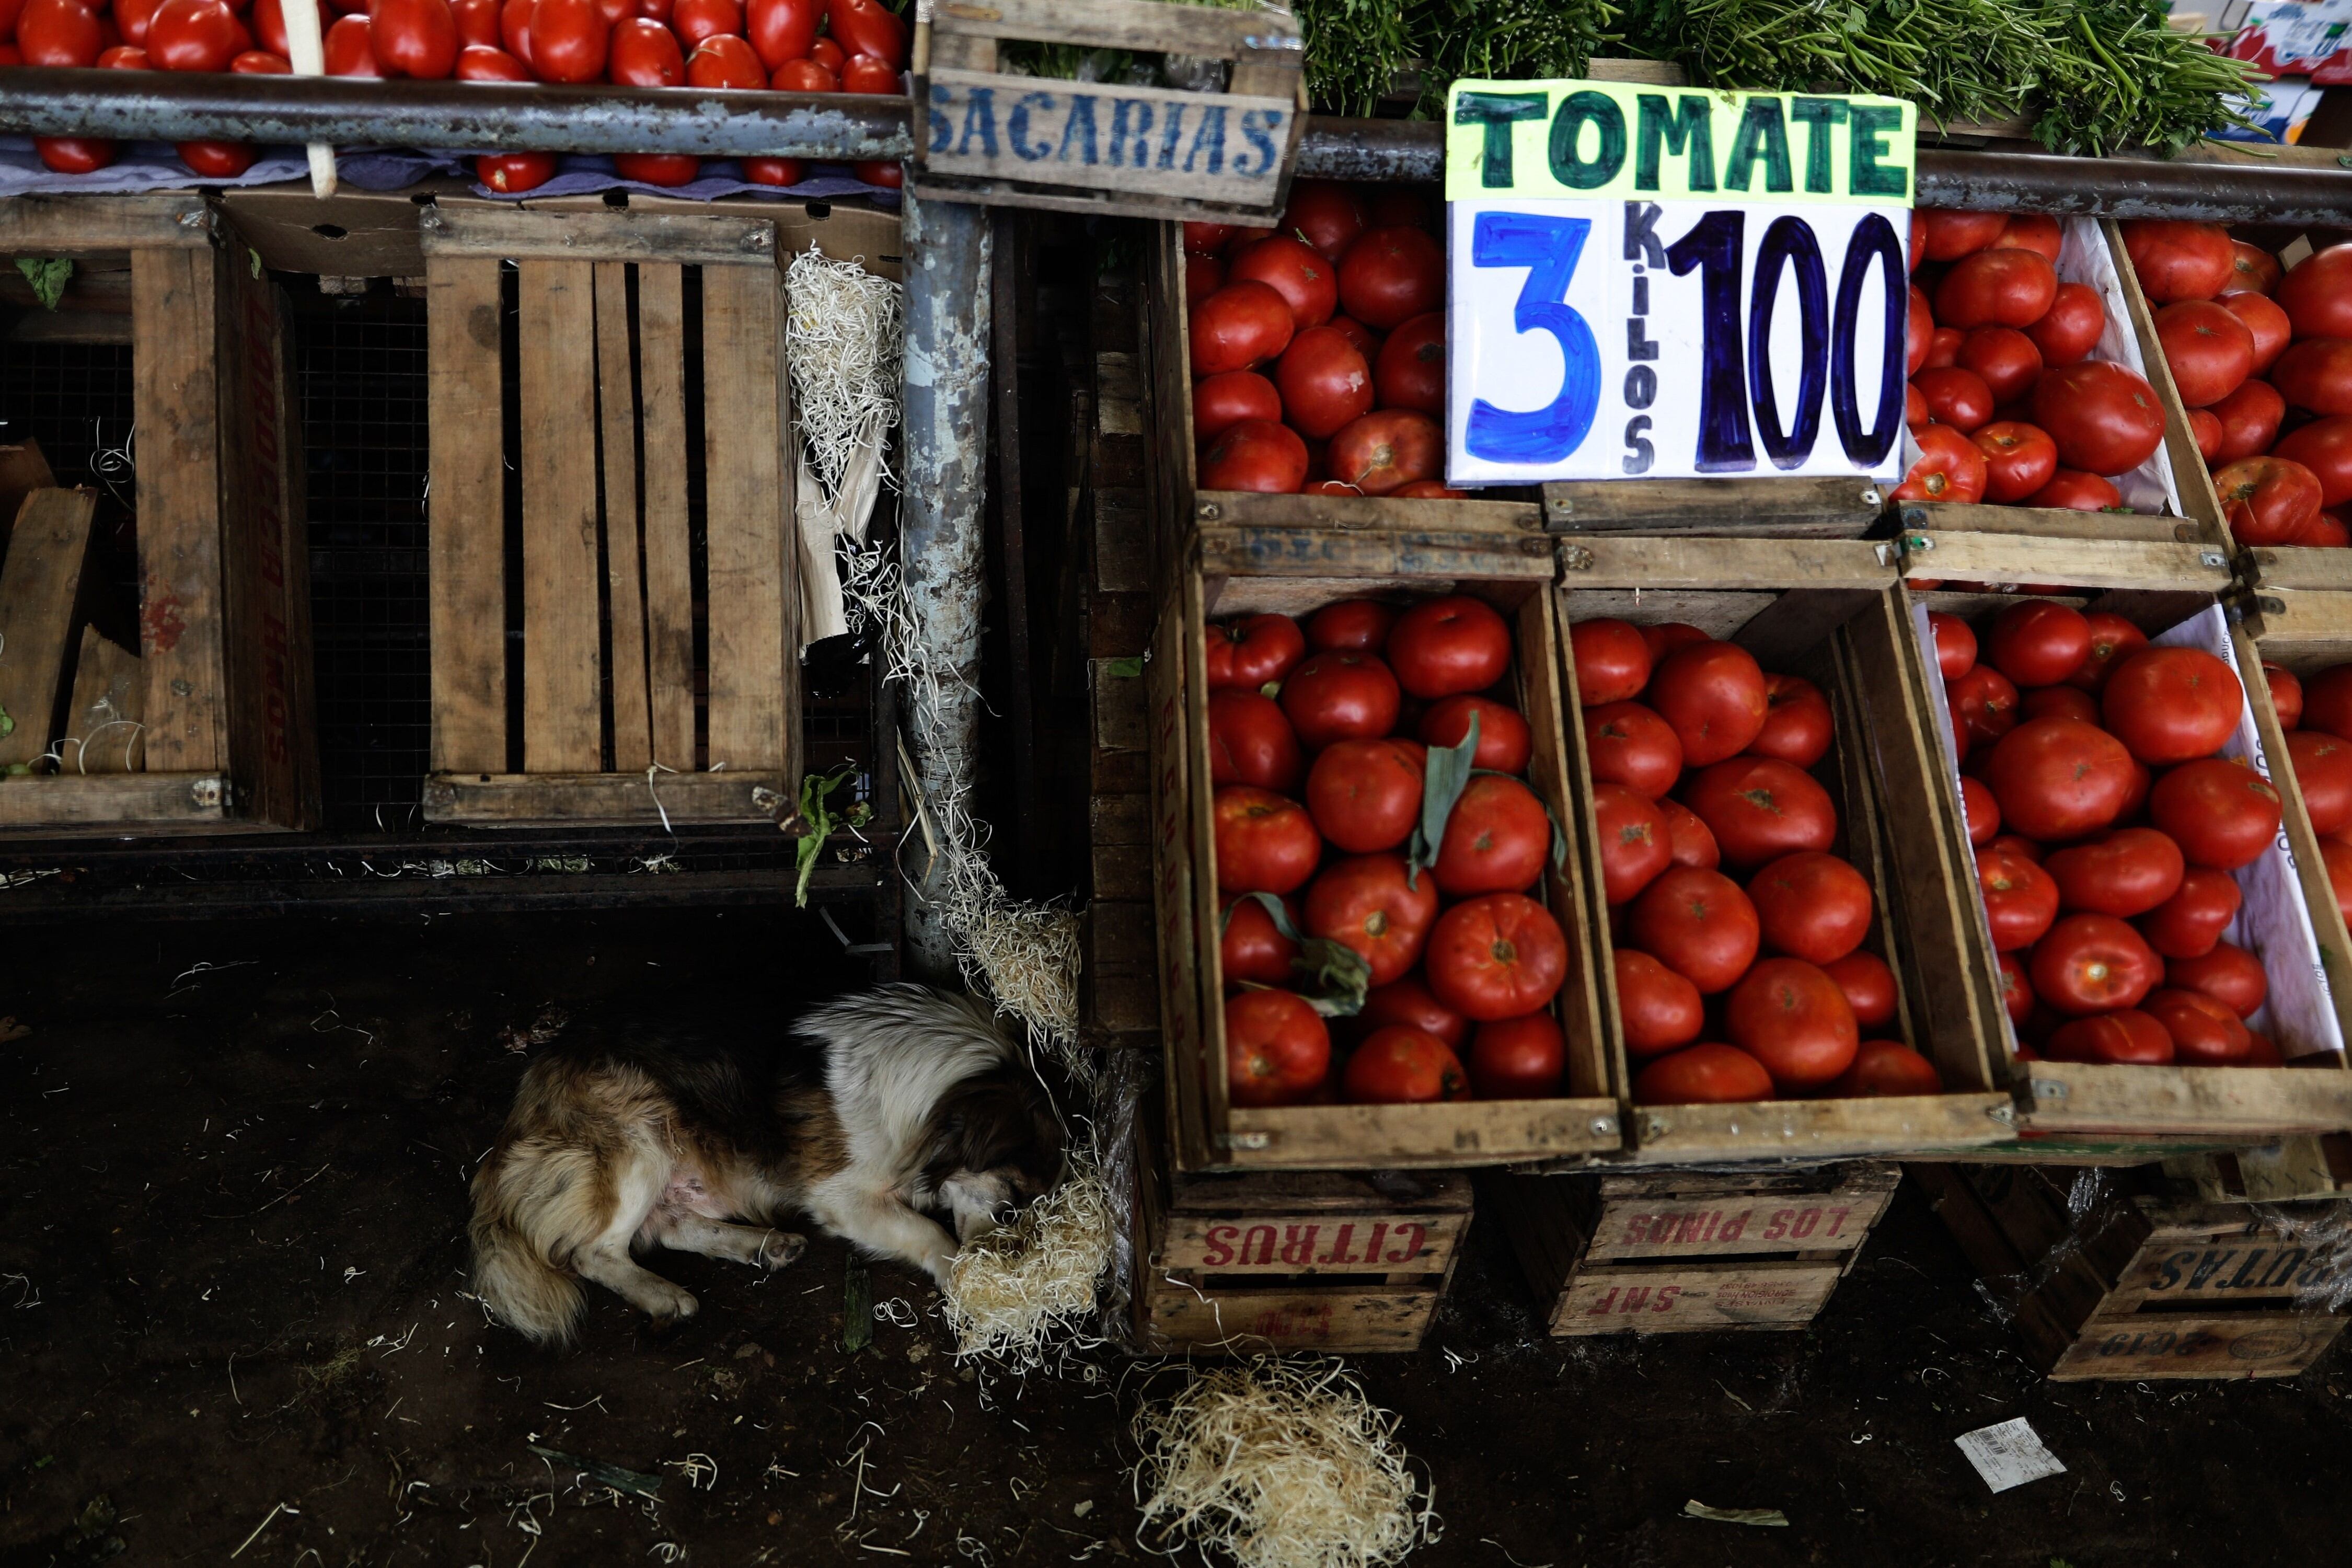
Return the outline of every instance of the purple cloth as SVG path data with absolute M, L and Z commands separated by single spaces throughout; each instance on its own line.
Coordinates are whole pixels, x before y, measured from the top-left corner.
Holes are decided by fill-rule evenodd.
M 616 189 L 703 202 L 738 195 L 812 200 L 866 196 L 880 198 L 883 205 L 895 205 L 899 191 L 859 181 L 842 164 L 814 164 L 810 177 L 795 186 L 782 187 L 751 183 L 743 178 L 740 163 L 731 160 L 706 160 L 697 178 L 684 185 L 664 186 L 625 178 L 616 172 L 609 155 L 569 154 L 562 156 L 557 174 L 544 184 L 522 194 L 499 193 L 478 183 L 475 194 L 494 199 L 519 200 L 599 194 Z

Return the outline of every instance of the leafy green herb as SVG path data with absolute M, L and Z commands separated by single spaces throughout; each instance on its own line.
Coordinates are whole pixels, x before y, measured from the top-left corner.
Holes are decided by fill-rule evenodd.
M 855 766 L 845 765 L 830 775 L 804 774 L 800 797 L 800 813 L 809 829 L 797 842 L 795 906 L 805 909 L 809 886 L 814 868 L 833 832 L 839 826 L 861 827 L 872 817 L 869 803 L 856 802 L 836 815 L 831 806 L 831 795 L 855 777 Z
M 1464 740 L 1454 747 L 1427 747 L 1422 818 L 1407 846 L 1407 887 L 1415 887 L 1419 869 L 1434 866 L 1449 819 L 1471 775 L 1479 735 L 1479 715 L 1473 710 Z
M 1321 1016 L 1354 1016 L 1362 1010 L 1370 983 L 1370 963 L 1355 950 L 1333 939 L 1306 936 L 1299 931 L 1278 896 L 1259 890 L 1235 900 L 1220 914 L 1219 933 L 1222 938 L 1235 910 L 1244 900 L 1255 901 L 1265 910 L 1281 937 L 1300 946 L 1300 953 L 1292 959 L 1292 968 L 1301 979 L 1293 987 Z
M 36 258 L 20 257 L 16 259 L 16 268 L 28 282 L 37 299 L 47 310 L 56 311 L 74 268 L 73 260 L 66 258 Z
M 13 717 L 7 713 L 5 708 L 0 708 L 0 738 L 5 738 L 13 733 L 16 726 Z

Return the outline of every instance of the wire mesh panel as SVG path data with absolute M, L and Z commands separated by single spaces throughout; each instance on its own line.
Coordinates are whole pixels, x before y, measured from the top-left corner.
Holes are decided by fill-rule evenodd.
M 104 554 L 104 573 L 110 585 L 135 605 L 138 587 L 131 457 L 134 387 L 131 348 L 128 342 L 0 340 L 0 443 L 36 437 L 59 485 L 91 488 L 100 497 L 93 531 Z

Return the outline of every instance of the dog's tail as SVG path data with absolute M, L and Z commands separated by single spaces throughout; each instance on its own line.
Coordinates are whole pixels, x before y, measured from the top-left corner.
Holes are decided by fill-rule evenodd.
M 542 1345 L 562 1345 L 570 1342 L 583 1305 L 582 1291 L 573 1277 L 555 1268 L 505 1215 L 499 1212 L 478 1181 L 475 1211 L 469 1226 L 475 1289 L 494 1317 Z

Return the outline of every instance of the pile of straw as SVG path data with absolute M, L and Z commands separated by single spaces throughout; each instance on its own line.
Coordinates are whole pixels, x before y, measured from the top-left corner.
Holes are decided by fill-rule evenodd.
M 1112 1246 L 1113 1215 L 1109 1190 L 1090 1162 L 1079 1162 L 1060 1185 L 1024 1211 L 1015 1223 L 976 1239 L 961 1249 L 952 1265 L 945 1312 L 958 1337 L 958 1357 L 993 1356 L 1019 1372 L 1042 1371 L 1068 1352 L 1097 1344 L 1087 1327 Z

